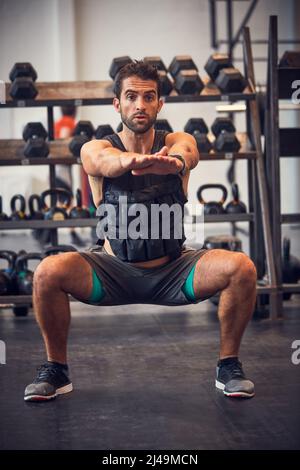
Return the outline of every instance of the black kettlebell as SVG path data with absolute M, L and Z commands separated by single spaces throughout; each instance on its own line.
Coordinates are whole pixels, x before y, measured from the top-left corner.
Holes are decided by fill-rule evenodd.
M 70 191 L 60 188 L 56 188 L 52 189 L 49 189 L 43 192 L 41 195 L 42 208 L 44 212 L 44 218 L 47 220 L 64 220 L 68 218 L 67 210 L 70 205 L 72 199 L 72 195 Z M 63 198 L 64 202 L 62 207 L 57 207 L 56 203 L 57 204 L 59 196 Z M 46 203 L 46 199 L 49 195 L 51 198 L 51 204 L 49 207 Z
M 9 220 L 9 217 L 3 212 L 2 197 L 1 195 L 0 197 L 0 221 L 4 221 Z
M 76 194 L 76 206 L 72 208 L 69 214 L 70 218 L 77 218 L 75 219 L 82 218 L 90 218 L 90 212 L 87 208 L 83 208 L 82 205 L 82 194 L 80 189 L 77 189 Z
M 57 254 L 63 252 L 77 252 L 77 249 L 74 247 L 70 245 L 57 245 L 55 246 L 51 246 L 44 250 L 44 254 L 46 257 L 49 256 Z
M 8 264 L 7 268 L 0 270 L 0 295 L 12 295 L 14 292 L 14 288 L 13 275 L 15 264 L 16 256 L 17 256 L 15 252 L 8 250 L 2 250 L 0 253 L 0 258 L 6 260 Z
M 29 211 L 30 213 L 29 218 L 32 220 L 40 220 L 44 219 L 44 214 L 42 211 L 42 204 L 40 196 L 37 194 L 32 194 L 29 198 L 28 202 L 29 206 Z
M 34 272 L 28 269 L 28 261 L 34 259 L 42 260 L 44 256 L 40 253 L 26 253 L 18 256 L 16 260 L 15 267 L 15 276 L 17 288 L 17 293 L 20 295 L 32 295 L 33 280 L 33 276 Z
M 204 247 L 207 249 L 223 249 L 231 251 L 242 251 L 242 244 L 241 240 L 237 237 L 229 235 L 218 235 L 216 236 L 210 236 L 205 238 L 204 243 Z
M 12 210 L 11 219 L 11 220 L 15 221 L 24 220 L 26 219 L 25 208 L 26 210 L 26 202 L 25 197 L 20 194 L 18 194 L 13 196 L 10 202 L 11 212 Z M 17 201 L 19 204 L 19 209 L 17 209 Z
M 225 186 L 221 184 L 206 184 L 201 186 L 200 186 L 197 192 L 197 197 L 200 203 L 204 205 L 204 213 L 205 215 L 212 214 L 221 214 L 225 213 L 225 209 L 224 209 L 223 205 L 226 200 L 227 196 L 227 190 Z M 203 191 L 207 189 L 212 189 L 220 189 L 222 192 L 222 198 L 218 201 L 211 201 L 207 202 L 202 196 Z
M 294 256 L 290 254 L 290 239 L 284 238 L 283 242 L 282 265 L 282 279 L 283 283 L 297 283 L 300 278 L 300 260 Z M 283 293 L 283 300 L 289 300 L 291 297 L 291 293 Z
M 237 184 L 233 182 L 232 187 L 233 200 L 228 203 L 225 209 L 227 213 L 231 214 L 246 213 L 247 211 L 246 205 L 241 201 L 239 199 L 239 189 Z

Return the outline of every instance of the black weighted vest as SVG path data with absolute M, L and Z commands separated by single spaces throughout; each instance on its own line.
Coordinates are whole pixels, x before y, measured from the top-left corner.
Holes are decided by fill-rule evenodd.
M 116 238 L 107 236 L 114 254 L 123 261 L 130 262 L 146 261 L 168 255 L 172 258 L 176 258 L 180 255 L 185 238 L 183 224 L 184 204 L 188 201 L 184 193 L 180 176 L 176 175 L 149 175 L 135 176 L 129 171 L 119 177 L 113 178 L 103 177 L 103 197 L 99 207 L 105 204 L 111 204 L 114 206 L 117 216 Z M 124 214 L 124 204 L 119 204 L 119 196 L 127 196 L 127 207 L 125 211 L 127 218 L 127 230 L 130 222 L 138 217 L 138 215 L 128 215 L 128 210 L 137 203 L 141 203 L 147 207 L 149 215 L 152 204 L 166 204 L 170 206 L 177 203 L 181 207 L 180 227 L 174 225 L 174 217 L 170 217 L 170 237 L 164 239 L 160 236 L 157 238 L 151 238 L 151 218 L 148 214 L 148 225 L 149 229 L 148 238 L 140 238 L 135 239 L 128 237 L 123 240 L 124 236 L 119 237 L 119 218 L 120 210 Z M 162 131 L 156 131 L 153 146 L 150 153 L 153 154 L 161 149 L 165 144 L 165 138 L 168 132 Z M 113 134 L 105 137 L 114 147 L 126 152 L 122 142 L 117 134 Z M 104 224 L 105 220 L 109 220 L 107 211 L 104 215 L 100 216 L 99 221 L 106 230 L 109 222 Z M 174 237 L 177 229 L 181 230 L 181 238 Z M 160 216 L 158 229 L 161 236 L 161 227 L 162 217 Z M 105 240 L 101 238 L 97 243 L 102 246 Z

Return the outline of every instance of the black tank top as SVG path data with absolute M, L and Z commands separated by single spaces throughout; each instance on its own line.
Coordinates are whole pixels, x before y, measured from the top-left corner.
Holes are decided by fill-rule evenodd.
M 115 208 L 118 217 L 120 213 L 120 209 L 119 200 L 120 196 L 126 196 L 128 207 L 127 213 L 131 206 L 137 203 L 141 203 L 146 207 L 150 215 L 152 204 L 160 205 L 165 204 L 170 207 L 174 204 L 179 204 L 182 216 L 180 216 L 180 227 L 174 225 L 174 217 L 170 217 L 170 239 L 161 238 L 157 239 L 145 238 L 132 239 L 128 237 L 124 240 L 120 235 L 119 226 L 117 226 L 116 237 L 106 237 L 110 240 L 110 245 L 115 255 L 119 257 L 122 261 L 129 262 L 145 261 L 169 255 L 174 258 L 180 255 L 185 238 L 183 223 L 184 205 L 187 200 L 183 190 L 181 178 L 177 175 L 158 175 L 150 174 L 138 176 L 133 175 L 129 171 L 118 177 L 114 178 L 103 177 L 103 198 L 100 204 L 112 204 Z M 158 152 L 165 144 L 165 139 L 168 134 L 166 131 L 155 131 L 155 135 L 153 145 L 151 150 L 151 154 Z M 113 146 L 124 152 L 127 152 L 120 138 L 116 133 L 105 137 L 104 140 L 108 140 Z M 128 214 L 128 227 L 133 218 Z M 151 217 L 149 216 L 149 233 L 151 229 Z M 103 238 L 97 241 L 101 246 L 104 242 Z M 104 222 L 104 217 L 100 217 L 100 223 Z M 182 234 L 180 238 L 174 232 Z M 101 226 L 107 229 L 107 224 Z

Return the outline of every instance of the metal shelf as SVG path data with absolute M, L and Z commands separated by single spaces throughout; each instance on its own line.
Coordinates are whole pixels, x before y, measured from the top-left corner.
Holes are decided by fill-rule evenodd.
M 92 105 L 107 105 L 111 104 L 114 96 L 112 88 L 113 86 L 113 81 L 81 81 L 77 82 L 36 82 L 35 85 L 38 91 L 38 95 L 35 99 L 27 100 L 13 100 L 9 94 L 10 83 L 6 83 L 6 103 L 0 105 L 0 108 L 14 108 L 54 106 L 62 106 L 73 105 L 77 106 Z M 232 102 L 242 100 L 251 100 L 255 99 L 255 95 L 248 86 L 242 93 L 221 94 L 219 89 L 206 78 L 202 81 L 204 81 L 205 86 L 200 95 L 179 95 L 174 89 L 171 94 L 164 97 L 166 103 L 182 103 L 212 101 L 228 101 Z
M 94 218 L 88 219 L 68 219 L 56 221 L 54 220 L 35 220 L 5 221 L 0 221 L 0 230 L 5 230 L 28 229 L 54 229 L 68 227 L 92 227 L 96 226 L 98 222 L 98 218 Z

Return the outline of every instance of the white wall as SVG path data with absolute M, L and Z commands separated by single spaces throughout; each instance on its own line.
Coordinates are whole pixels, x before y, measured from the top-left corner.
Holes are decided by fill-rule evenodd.
M 142 58 L 146 55 L 160 55 L 168 66 L 175 54 L 191 54 L 200 70 L 200 75 L 204 74 L 203 67 L 211 51 L 210 42 L 208 0 L 138 0 L 0 0 L 0 79 L 7 80 L 10 68 L 17 61 L 30 61 L 38 71 L 39 80 L 104 80 L 109 78 L 108 72 L 112 57 L 129 54 L 132 58 Z M 296 0 L 261 0 L 250 21 L 251 38 L 267 38 L 269 15 L 276 13 L 279 17 L 279 35 L 283 38 L 294 37 L 297 24 L 295 10 Z M 5 196 L 12 193 L 12 180 L 21 192 L 32 193 L 32 186 L 46 185 L 47 169 L 39 167 L 29 169 L 5 168 L 1 167 L 2 192 Z M 166 104 L 159 117 L 168 119 L 175 130 L 181 130 L 189 117 L 204 116 L 209 126 L 216 115 L 215 104 L 211 103 Z M 22 126 L 30 120 L 46 120 L 45 109 L 33 108 L 24 110 L 0 110 L 0 138 L 21 137 Z M 196 202 L 195 194 L 199 185 L 206 182 L 226 182 L 227 162 L 202 162 L 192 173 L 189 189 L 190 201 Z M 108 122 L 115 128 L 120 119 L 111 106 L 89 106 L 81 109 L 78 117 L 91 120 L 95 125 Z M 299 173 L 298 162 L 284 161 L 284 180 L 294 179 L 294 188 L 283 200 L 283 208 L 287 211 L 299 210 L 297 198 L 293 197 Z M 238 162 L 237 174 L 242 199 L 247 200 L 246 162 Z M 250 2 L 234 2 L 234 26 L 236 30 Z M 218 2 L 218 29 L 224 38 L 225 13 L 223 2 Z M 265 64 L 258 62 L 255 66 L 258 83 L 265 81 Z M 254 55 L 267 56 L 267 46 L 254 46 Z M 238 130 L 244 130 L 243 118 L 238 118 Z M 238 48 L 235 57 L 242 56 Z M 295 118 L 287 117 L 288 121 Z

